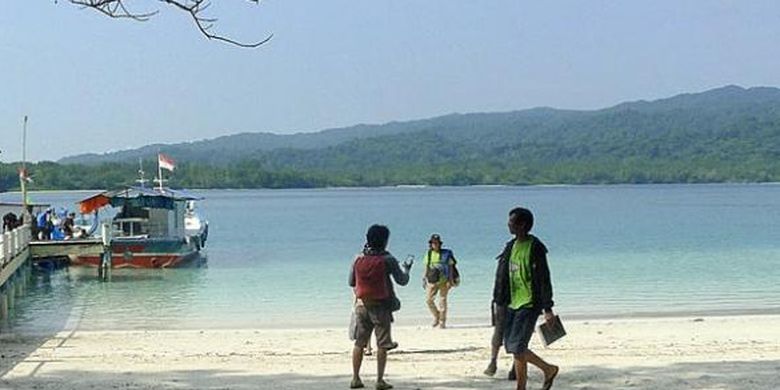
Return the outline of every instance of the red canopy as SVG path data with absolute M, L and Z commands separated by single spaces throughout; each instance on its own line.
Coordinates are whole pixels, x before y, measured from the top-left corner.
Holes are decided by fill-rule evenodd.
M 101 193 L 86 199 L 79 202 L 80 212 L 83 214 L 88 214 L 109 204 L 111 199 L 103 193 Z

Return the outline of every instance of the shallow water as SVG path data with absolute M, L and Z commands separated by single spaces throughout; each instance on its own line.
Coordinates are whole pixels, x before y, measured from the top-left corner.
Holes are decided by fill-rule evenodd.
M 579 317 L 690 313 L 770 312 L 780 309 L 780 245 L 776 244 L 780 221 L 780 185 L 647 185 L 643 186 L 592 186 L 417 188 L 205 191 L 201 211 L 210 221 L 207 268 L 189 269 L 115 271 L 111 283 L 99 282 L 93 269 L 74 268 L 49 274 L 38 274 L 30 294 L 21 300 L 11 325 L 18 330 L 47 331 L 77 325 L 83 329 L 144 329 L 341 326 L 348 320 L 352 295 L 345 278 L 354 255 L 362 247 L 366 228 L 373 223 L 384 223 L 391 228 L 390 250 L 400 259 L 411 253 L 418 257 L 409 286 L 397 289 L 404 305 L 396 320 L 401 326 L 429 323 L 421 282 L 423 272 L 418 261 L 426 249 L 427 236 L 436 231 L 457 256 L 463 279 L 462 285 L 451 292 L 450 324 L 488 324 L 495 256 L 509 237 L 506 228 L 506 212 L 517 204 L 532 208 L 537 218 L 533 232 L 548 245 L 557 309 L 563 317 Z M 90 193 L 36 193 L 32 200 L 72 207 L 74 201 Z M 2 193 L 1 200 L 12 200 L 19 195 Z

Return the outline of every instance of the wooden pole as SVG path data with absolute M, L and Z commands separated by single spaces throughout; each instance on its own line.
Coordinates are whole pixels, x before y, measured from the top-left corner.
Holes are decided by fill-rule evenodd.
M 27 199 L 27 192 L 26 183 L 27 179 L 26 162 L 26 134 L 28 118 L 25 114 L 23 123 L 22 146 L 22 170 L 19 176 L 22 195 L 22 201 L 24 208 L 23 213 L 26 213 L 28 204 Z
M 99 269 L 99 277 L 106 281 L 110 281 L 111 276 L 112 264 L 112 256 L 111 241 L 112 241 L 110 225 L 106 223 L 101 225 L 101 232 L 103 248 L 103 254 L 101 258 L 101 263 Z

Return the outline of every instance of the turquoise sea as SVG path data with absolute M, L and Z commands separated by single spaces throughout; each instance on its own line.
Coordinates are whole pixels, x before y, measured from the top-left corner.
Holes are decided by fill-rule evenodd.
M 459 260 L 464 282 L 450 294 L 450 322 L 453 326 L 488 324 L 495 257 L 509 238 L 506 226 L 507 211 L 518 204 L 531 208 L 537 217 L 534 233 L 548 245 L 557 311 L 565 318 L 659 315 L 690 315 L 780 312 L 780 185 L 726 185 L 567 186 L 273 190 L 218 190 L 200 191 L 206 198 L 199 207 L 211 224 L 207 248 L 208 264 L 206 268 L 130 271 L 115 271 L 111 282 L 99 282 L 94 269 L 72 268 L 48 274 L 38 273 L 30 293 L 20 301 L 11 325 L 16 331 L 43 332 L 76 326 L 82 329 L 170 329 L 347 326 L 352 297 L 346 282 L 350 263 L 363 244 L 366 227 L 373 223 L 384 223 L 392 229 L 389 248 L 401 261 L 409 253 L 418 257 L 409 286 L 397 289 L 404 306 L 396 318 L 398 325 L 425 325 L 429 323 L 421 280 L 423 274 L 419 259 L 427 248 L 427 236 L 436 231 Z M 73 202 L 92 193 L 33 193 L 33 200 L 73 208 Z M 0 200 L 18 200 L 18 194 L 0 194 Z

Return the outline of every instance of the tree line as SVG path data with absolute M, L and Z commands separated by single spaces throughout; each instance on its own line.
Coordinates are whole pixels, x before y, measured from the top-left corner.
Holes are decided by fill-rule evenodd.
M 594 184 L 704 183 L 735 182 L 780 182 L 780 162 L 758 159 L 737 162 L 704 157 L 660 160 L 636 157 L 623 159 L 607 158 L 584 161 L 571 160 L 550 163 L 540 162 L 519 163 L 496 161 L 469 161 L 433 164 L 398 164 L 394 166 L 335 169 L 331 168 L 309 169 L 280 168 L 270 169 L 261 161 L 249 160 L 223 166 L 217 166 L 195 163 L 182 163 L 169 176 L 169 186 L 176 188 L 296 188 L 416 185 L 451 186 L 478 185 Z M 27 165 L 33 180 L 28 187 L 32 190 L 67 190 L 110 189 L 133 184 L 137 176 L 137 165 L 114 163 L 91 166 L 79 165 L 64 165 L 48 162 Z M 16 164 L 0 164 L 0 191 L 19 190 L 19 183 Z

